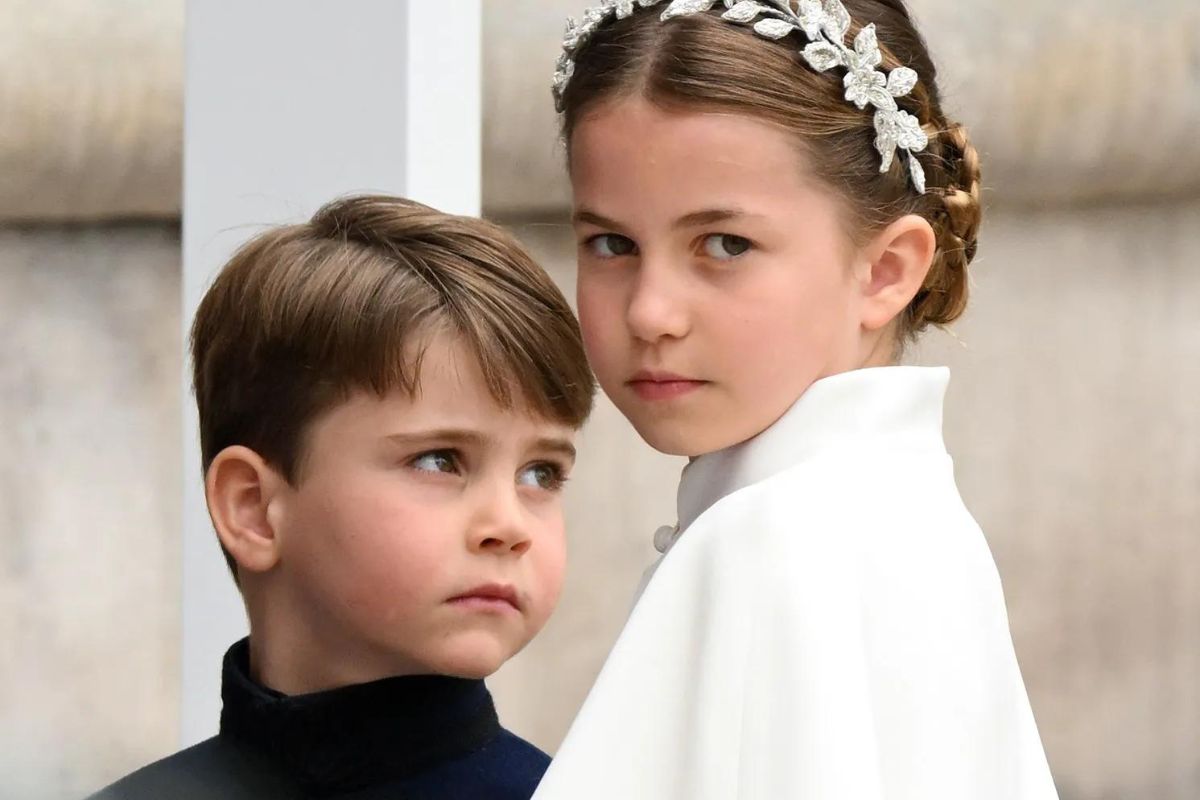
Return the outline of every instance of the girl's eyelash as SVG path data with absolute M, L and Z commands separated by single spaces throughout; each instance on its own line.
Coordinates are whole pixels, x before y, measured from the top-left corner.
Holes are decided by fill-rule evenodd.
M 701 235 L 697 241 L 696 250 L 698 254 L 720 261 L 732 261 L 757 248 L 757 243 L 745 236 L 722 232 L 709 232 Z M 589 250 L 593 256 L 603 259 L 621 258 L 636 254 L 638 249 L 637 244 L 632 240 L 622 235 L 613 233 L 602 233 L 590 236 L 583 241 L 583 246 Z M 736 246 L 741 248 L 736 252 L 716 253 L 709 249 L 709 242 L 718 240 L 725 250 L 736 242 Z M 620 242 L 617 252 L 612 246 Z
M 637 244 L 628 237 L 614 233 L 600 233 L 586 238 L 583 244 L 594 255 L 601 258 L 619 258 L 634 254 L 637 250 Z M 624 252 L 612 252 L 611 243 L 621 241 Z M 598 252 L 600 243 L 609 241 L 608 253 Z
M 704 233 L 699 240 L 699 250 L 709 257 L 721 261 L 732 261 L 756 249 L 757 245 L 753 240 L 741 235 L 720 232 Z M 708 243 L 712 240 L 721 240 L 722 246 L 730 244 L 733 239 L 743 247 L 738 253 L 728 253 L 724 256 L 715 255 L 708 250 Z

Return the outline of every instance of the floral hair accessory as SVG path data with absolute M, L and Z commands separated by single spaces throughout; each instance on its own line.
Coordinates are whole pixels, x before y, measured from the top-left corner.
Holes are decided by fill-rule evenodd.
M 873 22 L 861 28 L 849 48 L 845 42 L 852 18 L 840 0 L 723 0 L 726 9 L 721 18 L 735 24 L 751 26 L 755 34 L 776 41 L 799 29 L 810 41 L 800 54 L 817 73 L 844 66 L 845 99 L 860 108 L 874 107 L 875 146 L 881 157 L 880 173 L 889 170 L 898 149 L 904 151 L 911 180 L 918 193 L 925 193 L 925 173 L 915 154 L 926 147 L 929 141 L 916 116 L 898 108 L 895 98 L 907 95 L 919 80 L 916 71 L 902 65 L 885 73 L 877 68 L 883 62 Z M 647 9 L 665 0 L 604 0 L 601 4 L 585 10 L 581 19 L 568 18 L 562 53 L 557 61 L 553 85 L 556 108 L 562 112 L 564 90 L 574 73 L 574 56 L 600 26 L 612 18 L 623 19 L 633 14 L 636 5 Z M 662 21 L 709 11 L 719 0 L 672 0 L 659 17 Z

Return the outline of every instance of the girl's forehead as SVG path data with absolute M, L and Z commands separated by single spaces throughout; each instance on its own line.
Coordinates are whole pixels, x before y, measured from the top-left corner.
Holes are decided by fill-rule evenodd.
M 743 115 L 700 110 L 664 110 L 639 98 L 605 105 L 579 121 L 571 140 L 571 176 L 577 207 L 644 204 L 690 210 L 699 203 L 706 207 L 741 207 L 758 212 L 802 202 L 815 191 L 802 154 L 789 134 L 771 123 Z
M 778 125 L 748 115 L 700 109 L 663 109 L 641 98 L 629 98 L 621 101 L 604 104 L 580 120 L 571 137 L 571 178 L 602 176 L 624 163 L 634 165 L 643 170 L 676 169 L 690 173 L 711 172 L 718 174 L 800 172 L 803 157 L 793 137 Z
M 600 104 L 580 119 L 572 134 L 572 149 L 593 147 L 597 145 L 630 146 L 637 150 L 670 152 L 693 146 L 709 147 L 716 143 L 727 145 L 730 153 L 746 150 L 794 151 L 794 140 L 781 125 L 744 113 L 697 107 L 666 107 L 655 104 L 638 95 Z

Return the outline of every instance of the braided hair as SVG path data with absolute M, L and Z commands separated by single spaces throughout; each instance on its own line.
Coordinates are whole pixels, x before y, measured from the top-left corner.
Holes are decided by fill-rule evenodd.
M 901 108 L 917 117 L 930 142 L 918 156 L 925 170 L 927 191 L 919 195 L 912 188 L 900 159 L 880 173 L 872 114 L 847 102 L 839 75 L 814 72 L 799 54 L 807 42 L 800 31 L 773 42 L 720 19 L 722 8 L 661 22 L 655 9 L 639 9 L 596 30 L 574 56 L 574 73 L 562 96 L 562 132 L 569 151 L 572 132 L 588 112 L 603 102 L 635 94 L 673 108 L 733 112 L 772 121 L 792 133 L 815 176 L 836 192 L 848 212 L 853 239 L 859 244 L 905 214 L 924 216 L 935 232 L 937 247 L 925 281 L 897 322 L 901 345 L 931 325 L 944 326 L 956 320 L 966 308 L 969 285 L 967 269 L 975 254 L 981 217 L 980 160 L 964 126 L 948 118 L 942 108 L 935 69 L 925 43 L 902 0 L 842 0 L 852 19 L 850 38 L 869 22 L 875 24 L 884 70 L 907 65 L 921 78 L 910 94 L 897 100 Z

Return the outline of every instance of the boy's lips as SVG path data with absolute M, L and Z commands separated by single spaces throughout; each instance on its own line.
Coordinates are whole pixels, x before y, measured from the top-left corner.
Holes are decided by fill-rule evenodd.
M 663 400 L 675 398 L 691 392 L 707 384 L 709 382 L 664 371 L 641 370 L 634 374 L 626 383 L 638 396 L 645 400 Z
M 447 602 L 453 605 L 478 610 L 502 611 L 513 610 L 518 612 L 522 610 L 519 596 L 515 588 L 510 585 L 493 583 L 481 585 L 450 598 Z

